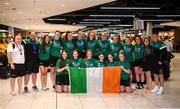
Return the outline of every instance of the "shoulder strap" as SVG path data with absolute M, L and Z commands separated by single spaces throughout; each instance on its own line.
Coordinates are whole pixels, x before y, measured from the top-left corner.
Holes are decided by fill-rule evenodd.
M 15 44 L 12 44 L 12 48 L 15 49 Z

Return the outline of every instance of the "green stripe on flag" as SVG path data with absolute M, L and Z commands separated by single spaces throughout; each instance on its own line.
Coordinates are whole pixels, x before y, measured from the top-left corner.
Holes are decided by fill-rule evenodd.
M 87 92 L 86 83 L 86 68 L 83 68 L 71 67 L 70 70 L 69 74 L 70 72 L 70 83 L 71 93 L 86 93 Z

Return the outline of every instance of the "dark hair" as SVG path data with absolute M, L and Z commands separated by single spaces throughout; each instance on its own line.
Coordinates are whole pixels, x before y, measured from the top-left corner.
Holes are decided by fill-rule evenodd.
M 78 29 L 77 32 L 78 33 L 80 31 L 82 31 L 82 29 Z
M 70 31 L 66 31 L 65 36 L 65 40 L 68 40 L 68 34 L 73 33 Z
M 45 42 L 46 37 L 49 37 L 50 39 L 49 35 L 44 35 L 42 43 L 43 51 L 46 52 L 46 40 Z M 49 39 L 49 41 L 48 44 L 50 41 Z
M 150 46 L 150 39 L 148 38 L 145 38 L 143 42 L 145 42 L 146 39 L 148 40 Z M 144 44 L 143 43 L 143 45 L 144 45 Z
M 140 38 L 140 43 L 141 45 L 143 41 L 142 40 L 141 36 L 139 35 L 135 35 L 135 38 L 134 39 L 136 43 L 136 38 Z
M 60 60 L 60 65 L 61 69 L 63 67 L 65 67 L 65 60 L 62 55 L 65 51 L 66 55 L 67 53 L 64 49 L 61 53 Z
M 164 39 L 164 40 L 168 40 L 169 38 L 169 36 L 165 36 Z
M 90 36 L 89 38 L 90 33 L 94 33 L 94 38 L 93 39 L 97 38 L 96 37 L 96 35 L 94 31 L 89 31 L 91 32 L 88 32 L 87 40 L 90 40 Z
M 2 37 L 0 41 L 0 43 L 3 43 L 3 41 L 1 40 L 5 39 L 7 41 L 4 43 L 8 43 L 7 38 L 6 37 Z

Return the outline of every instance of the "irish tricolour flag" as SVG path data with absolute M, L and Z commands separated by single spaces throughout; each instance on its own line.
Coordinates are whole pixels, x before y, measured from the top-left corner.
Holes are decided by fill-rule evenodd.
M 121 71 L 120 67 L 112 67 L 94 68 L 83 68 L 71 67 L 69 71 L 70 83 L 70 87 L 71 93 L 80 93 L 95 92 L 112 93 L 116 93 L 120 92 L 120 79 Z

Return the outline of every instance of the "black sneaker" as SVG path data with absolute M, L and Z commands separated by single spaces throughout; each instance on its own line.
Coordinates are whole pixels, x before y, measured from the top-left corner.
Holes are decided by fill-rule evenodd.
M 42 88 L 43 91 L 48 91 L 50 89 L 48 88 Z
M 55 85 L 53 85 L 53 89 L 55 89 Z
M 40 90 L 36 87 L 38 86 L 34 86 L 32 87 L 35 92 L 38 92 Z
M 24 91 L 25 93 L 29 93 L 28 87 L 24 87 Z
M 138 83 L 136 86 L 136 89 L 142 89 L 140 85 Z
M 144 87 L 142 83 L 141 85 L 141 89 L 145 88 Z

